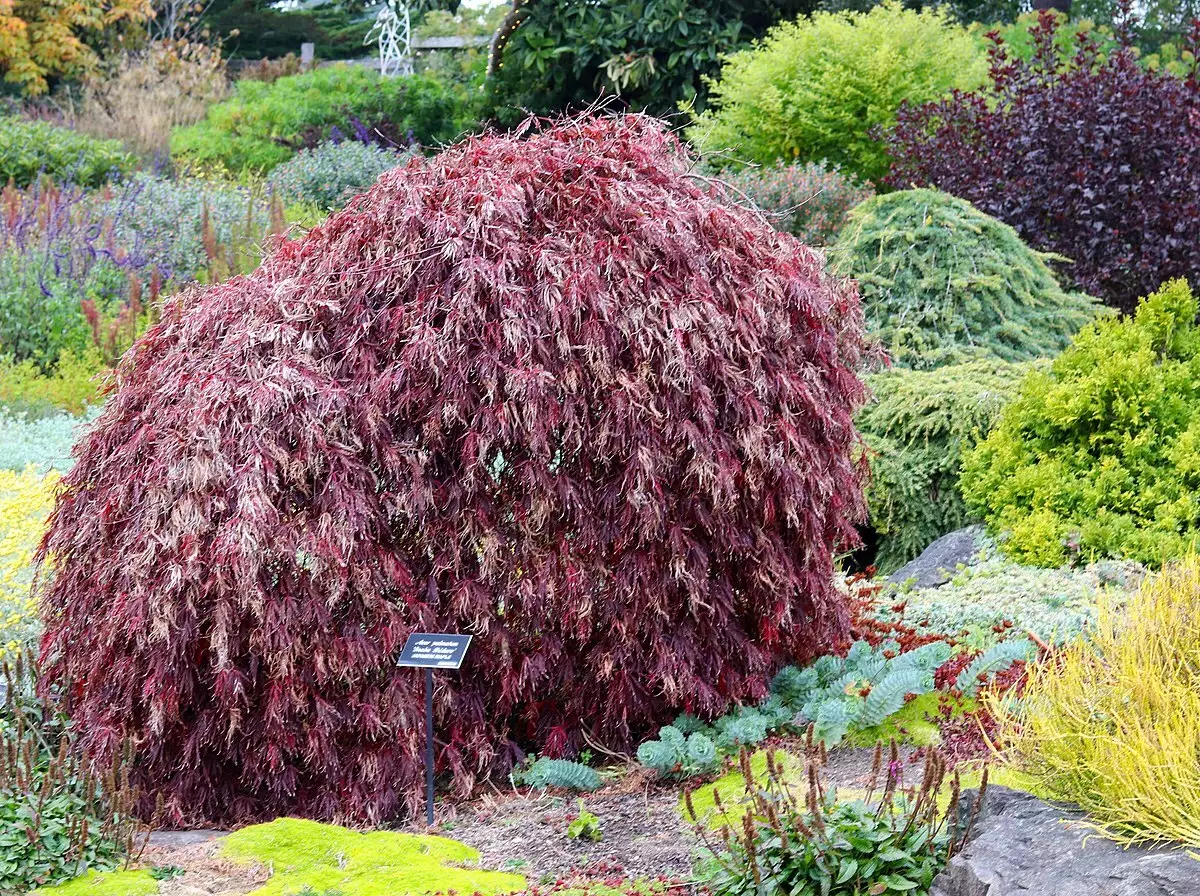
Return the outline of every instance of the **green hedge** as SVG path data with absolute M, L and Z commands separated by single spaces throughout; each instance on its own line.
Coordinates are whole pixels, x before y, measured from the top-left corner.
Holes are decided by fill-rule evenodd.
M 43 175 L 59 183 L 68 182 L 87 187 L 99 186 L 132 170 L 135 161 L 119 141 L 95 139 L 68 128 L 54 126 L 46 122 L 7 117 L 0 119 L 0 185 L 11 181 L 20 187 L 28 186 Z
M 875 564 L 881 573 L 889 573 L 917 555 L 935 539 L 972 521 L 958 487 L 963 453 L 986 435 L 1032 365 L 983 360 L 929 371 L 895 369 L 872 375 L 867 379 L 875 398 L 857 414 L 856 423 L 870 450 L 871 479 L 866 491 L 871 525 L 879 539 Z
M 355 118 L 369 125 L 388 123 L 389 130 L 404 134 L 411 130 L 413 139 L 425 146 L 452 141 L 478 124 L 474 101 L 460 88 L 425 77 L 383 78 L 365 67 L 340 64 L 320 67 L 310 72 L 282 78 L 270 84 L 252 80 L 238 81 L 232 98 L 210 108 L 204 122 L 177 130 L 171 140 L 172 155 L 185 163 L 221 167 L 234 171 L 266 172 L 291 158 L 301 146 L 322 141 L 335 126 L 348 133 Z
M 1104 319 L 1083 330 L 1047 371 L 1029 376 L 989 437 L 965 456 L 962 483 L 965 499 L 1000 537 L 1006 553 L 1023 562 L 1046 566 L 1101 557 L 1127 558 L 1156 566 L 1194 551 L 1200 538 L 1200 328 L 1195 324 L 1200 305 L 1185 280 L 1174 280 L 1141 302 L 1133 317 Z

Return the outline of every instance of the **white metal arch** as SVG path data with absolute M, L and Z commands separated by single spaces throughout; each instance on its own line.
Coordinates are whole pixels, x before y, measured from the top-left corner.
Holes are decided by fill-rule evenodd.
M 409 76 L 413 74 L 411 14 L 408 4 L 400 0 L 386 0 L 380 6 L 374 23 L 364 40 L 365 45 L 377 41 L 381 76 Z

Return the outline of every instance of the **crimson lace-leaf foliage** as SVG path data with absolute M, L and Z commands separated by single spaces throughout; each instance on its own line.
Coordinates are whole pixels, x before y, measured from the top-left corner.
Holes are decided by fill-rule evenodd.
M 893 186 L 932 185 L 964 199 L 1014 227 L 1028 244 L 1071 258 L 1060 270 L 1081 289 L 1127 312 L 1167 278 L 1200 276 L 1200 107 L 1200 88 L 1194 68 L 1186 80 L 1165 72 L 1141 69 L 1130 49 L 1113 52 L 1100 59 L 1094 36 L 1078 34 L 1074 59 L 1062 59 L 1053 46 L 1060 22 L 1047 10 L 1031 32 L 1034 54 L 1028 62 L 1010 57 L 998 35 L 993 35 L 991 85 L 979 92 L 954 94 L 940 102 L 902 109 L 888 143 L 895 162 L 890 180 Z M 1200 46 L 1200 22 L 1191 42 Z
M 726 207 L 686 174 L 691 163 L 677 139 L 646 117 L 572 121 L 522 138 L 487 136 L 384 174 L 376 186 L 301 240 L 283 243 L 255 274 L 179 296 L 119 365 L 116 392 L 78 450 L 45 539 L 45 655 L 56 678 L 77 682 L 74 712 L 91 749 L 107 756 L 125 736 L 141 743 L 136 783 L 163 795 L 175 821 L 238 820 L 288 813 L 378 821 L 410 811 L 421 802 L 422 677 L 392 664 L 410 630 L 474 632 L 475 640 L 461 675 L 440 677 L 436 698 L 439 770 L 462 795 L 479 776 L 508 769 L 516 746 L 553 756 L 571 753 L 584 723 L 602 743 L 624 749 L 682 708 L 708 717 L 766 692 L 766 679 L 782 661 L 805 661 L 846 637 L 848 611 L 832 585 L 832 556 L 863 515 L 854 414 L 865 394 L 857 376 L 863 324 L 855 290 L 826 275 L 819 255 L 745 210 Z

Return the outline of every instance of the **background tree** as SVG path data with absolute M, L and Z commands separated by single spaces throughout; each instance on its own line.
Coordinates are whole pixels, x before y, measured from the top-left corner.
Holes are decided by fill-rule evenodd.
M 79 77 L 95 68 L 100 58 L 99 49 L 109 42 L 115 42 L 147 21 L 152 13 L 150 0 L 0 0 L 0 69 L 6 81 L 17 85 L 27 95 L 45 94 L 54 78 Z
M 1073 0 L 1071 7 L 1071 18 L 1086 18 L 1115 29 L 1126 29 L 1134 43 L 1144 52 L 1155 52 L 1165 43 L 1181 44 L 1186 39 L 1193 21 L 1200 17 L 1200 0 L 1143 0 L 1135 4 L 1127 0 L 1114 3 L 1110 0 Z
M 681 102 L 703 108 L 706 91 L 704 77 L 717 72 L 723 55 L 757 37 L 778 20 L 813 10 L 817 4 L 811 0 L 719 0 L 703 4 L 682 0 L 601 0 L 584 4 L 575 0 L 517 0 L 493 39 L 490 68 L 494 114 L 502 121 L 513 122 L 529 111 L 540 115 L 586 106 L 602 96 L 616 96 L 624 107 L 659 115 L 678 113 Z

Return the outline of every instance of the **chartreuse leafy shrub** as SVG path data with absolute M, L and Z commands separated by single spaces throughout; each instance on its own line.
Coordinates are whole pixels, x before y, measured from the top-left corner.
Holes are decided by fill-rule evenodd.
M 0 658 L 17 653 L 21 647 L 31 645 L 39 628 L 36 600 L 31 592 L 34 553 L 44 531 L 47 518 L 52 508 L 54 491 L 60 477 L 54 472 L 43 474 L 31 465 L 22 471 L 0 470 Z
M 866 490 L 871 526 L 878 539 L 874 564 L 881 573 L 891 572 L 920 553 L 938 537 L 967 525 L 972 520 L 958 488 L 963 453 L 986 435 L 1031 365 L 986 359 L 929 370 L 891 369 L 867 377 L 874 399 L 859 412 L 856 422 L 868 449 L 872 476 Z
M 70 183 L 83 187 L 98 187 L 132 170 L 135 160 L 118 141 L 92 138 L 69 128 L 55 126 L 43 121 L 31 121 L 13 117 L 0 117 L 0 183 L 12 182 L 19 187 L 29 186 L 43 176 L 59 183 Z
M 81 414 L 89 407 L 99 403 L 105 365 L 98 349 L 89 345 L 80 355 L 68 350 L 60 354 L 49 373 L 44 372 L 30 359 L 19 362 L 0 356 L 0 413 L 23 414 L 35 418 L 51 416 L 63 411 L 73 414 Z M 0 449 L 0 459 L 4 450 Z
M 270 823 L 243 828 L 222 840 L 220 855 L 234 861 L 247 861 L 270 867 L 274 871 L 265 885 L 253 891 L 249 896 L 283 896 L 296 893 L 305 888 L 317 892 L 335 891 L 346 896 L 423 896 L 446 892 L 475 893 L 487 896 L 517 892 L 525 888 L 525 879 L 519 875 L 478 869 L 479 854 L 473 848 L 446 838 L 383 831 L 361 832 L 296 818 L 281 818 Z
M 581 747 L 581 719 L 607 747 L 626 750 L 685 706 L 709 718 L 766 693 L 769 676 L 787 657 L 805 663 L 846 638 L 849 612 L 833 580 L 833 558 L 862 515 L 858 437 L 852 419 L 866 392 L 859 378 L 861 322 L 853 289 L 825 274 L 821 255 L 776 232 L 752 212 L 723 205 L 690 175 L 694 161 L 658 121 L 633 117 L 580 119 L 520 138 L 485 136 L 384 174 L 367 194 L 298 240 L 283 242 L 256 273 L 175 298 L 118 366 L 115 390 L 79 445 L 46 536 L 45 646 L 55 677 L 76 682 L 75 712 L 93 750 L 135 733 L 143 744 L 134 780 L 163 795 L 171 818 L 243 819 L 301 811 L 315 817 L 391 818 L 422 803 L 423 685 L 393 668 L 396 651 L 414 628 L 477 633 L 461 675 L 438 682 L 438 769 L 461 794 L 482 774 L 507 774 L 516 748 L 557 758 Z
M 691 139 L 705 150 L 730 150 L 738 158 L 761 163 L 827 161 L 851 176 L 876 182 L 889 172 L 889 158 L 875 131 L 892 126 L 902 102 L 921 103 L 934 100 L 956 88 L 977 87 L 986 72 L 986 58 L 977 40 L 940 10 L 913 11 L 889 1 L 864 13 L 817 13 L 778 25 L 753 47 L 731 55 L 709 90 L 710 107 L 688 132 Z
M 232 98 L 211 107 L 204 122 L 175 131 L 171 143 L 172 155 L 182 162 L 207 167 L 216 165 L 234 172 L 266 172 L 289 159 L 314 134 L 327 140 L 333 127 L 349 134 L 355 121 L 388 126 L 389 130 L 412 133 L 412 139 L 423 145 L 435 145 L 454 140 L 475 125 L 476 117 L 465 90 L 422 76 L 384 78 L 363 66 L 331 65 L 269 83 L 253 80 L 237 81 Z
M 902 109 L 889 143 L 895 162 L 890 181 L 896 186 L 934 186 L 965 199 L 1014 227 L 1030 245 L 1071 259 L 1060 270 L 1077 287 L 1126 312 L 1167 278 L 1200 276 L 1200 176 L 1200 94 L 1193 55 L 1190 75 L 1182 77 L 1141 67 L 1132 48 L 1104 55 L 1093 35 L 1079 35 L 1073 58 L 1063 59 L 1054 45 L 1064 27 L 1052 12 L 1044 11 L 1031 35 L 1035 49 L 1029 61 L 1010 55 L 1002 43 L 994 48 L 988 85 L 923 105 L 915 100 Z
M 111 766 L 97 767 L 80 752 L 78 733 L 53 697 L 38 693 L 37 666 L 19 656 L 2 667 L 6 694 L 0 705 L 0 894 L 22 894 L 32 889 L 67 881 L 88 871 L 111 871 L 125 864 L 138 845 L 140 826 L 132 814 L 138 794 L 129 788 L 126 775 L 127 753 L 118 751 Z
M 349 198 L 368 189 L 383 172 L 403 162 L 402 156 L 390 149 L 360 142 L 343 140 L 339 142 L 326 142 L 312 149 L 301 150 L 296 156 L 275 168 L 268 177 L 268 184 L 277 191 L 287 203 L 310 203 L 322 209 L 337 209 L 344 205 Z
M 1123 842 L 1164 841 L 1200 846 L 1200 712 L 1200 562 L 1193 556 L 1147 580 L 1125 608 L 1105 602 L 1088 642 L 1072 645 L 1030 668 L 1021 702 L 1002 706 L 1007 712 L 1003 735 L 1013 758 L 1055 797 L 1078 803 L 1105 833 Z
M 1020 565 L 1005 557 L 997 545 L 978 528 L 979 553 L 971 563 L 951 571 L 951 580 L 939 587 L 910 591 L 904 582 L 897 582 L 882 594 L 874 614 L 884 622 L 905 621 L 923 634 L 955 638 L 960 645 L 983 650 L 1011 631 L 1032 633 L 1046 643 L 1061 644 L 1077 640 L 1095 624 L 1097 604 L 1102 601 L 1122 601 L 1137 587 L 1145 570 L 1134 562 L 1106 560 L 1076 568 L 1068 567 L 1048 569 Z
M 981 805 L 986 779 L 974 804 L 963 807 L 966 823 L 960 828 L 957 823 L 961 787 L 957 772 L 950 776 L 946 762 L 934 751 L 927 755 L 920 785 L 905 785 L 901 777 L 903 767 L 894 743 L 887 758 L 879 749 L 863 796 L 841 799 L 836 788 L 822 780 L 823 751 L 809 750 L 803 786 L 793 784 L 776 755 L 768 754 L 766 779 L 746 788 L 737 810 L 718 814 L 719 837 L 711 834 L 707 820 L 694 826 L 705 848 L 700 870 L 703 883 L 717 896 L 890 896 L 927 892 L 938 872 L 961 846 Z M 740 759 L 745 782 L 754 781 L 749 755 L 743 750 Z M 698 818 L 689 793 L 688 815 Z
M 843 174 L 837 168 L 811 162 L 804 164 L 779 164 L 763 167 L 749 167 L 724 175 L 724 180 L 734 191 L 734 198 L 748 199 L 768 214 L 777 229 L 790 233 L 808 245 L 825 246 L 834 242 L 850 210 L 874 194 L 870 184 L 863 184 Z
M 830 257 L 834 271 L 857 279 L 869 328 L 881 341 L 896 365 L 921 369 L 981 357 L 1019 361 L 1054 355 L 1067 345 L 1072 335 L 1095 316 L 1096 303 L 1087 296 L 1063 291 L 1041 255 L 1027 248 L 1012 228 L 945 193 L 924 189 L 895 192 L 871 198 L 852 210 Z
M 1200 533 L 1200 506 L 1195 497 L 1200 481 L 1200 345 L 1197 298 L 1185 281 L 1176 279 L 1145 299 L 1131 318 L 1102 320 L 1083 330 L 1046 371 L 1032 372 L 989 436 L 965 456 L 961 483 L 968 505 L 984 517 L 991 531 L 1001 534 L 1004 551 L 1021 562 L 1055 567 L 1075 558 L 1124 557 L 1155 566 L 1193 551 Z

